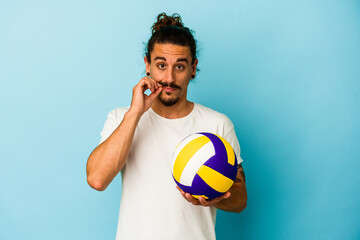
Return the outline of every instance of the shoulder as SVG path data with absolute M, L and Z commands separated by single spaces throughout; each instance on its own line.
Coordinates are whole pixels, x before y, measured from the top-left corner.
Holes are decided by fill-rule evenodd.
M 125 114 L 129 109 L 129 107 L 118 107 L 114 109 L 109 112 L 108 115 L 116 116 Z
M 121 122 L 125 114 L 129 109 L 129 107 L 119 107 L 117 108 L 116 108 L 109 112 L 107 116 L 108 119 L 112 119 L 116 122 Z
M 212 121 L 221 122 L 232 127 L 233 125 L 233 124 L 229 117 L 228 117 L 224 114 L 218 111 L 214 110 L 210 108 L 197 103 L 195 103 L 196 105 L 197 111 L 199 115 L 205 117 L 210 121 Z

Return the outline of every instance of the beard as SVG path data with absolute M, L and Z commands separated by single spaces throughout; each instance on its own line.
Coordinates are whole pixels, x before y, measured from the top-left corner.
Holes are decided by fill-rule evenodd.
M 179 97 L 168 99 L 164 99 L 166 98 L 162 97 L 162 94 L 165 94 L 169 96 L 172 94 L 170 93 L 165 93 L 163 92 L 159 94 L 158 97 L 161 103 L 168 107 L 173 105 L 177 103 L 179 99 Z M 169 87 L 181 90 L 181 87 L 173 83 L 164 83 L 160 81 L 159 84 L 163 86 L 164 87 Z
M 160 101 L 163 105 L 168 106 L 168 107 L 173 105 L 177 103 L 179 99 L 179 97 L 178 97 L 171 99 L 166 99 L 162 97 L 163 92 L 161 93 L 160 93 L 158 97 Z M 169 95 L 171 94 L 165 93 L 163 94 Z

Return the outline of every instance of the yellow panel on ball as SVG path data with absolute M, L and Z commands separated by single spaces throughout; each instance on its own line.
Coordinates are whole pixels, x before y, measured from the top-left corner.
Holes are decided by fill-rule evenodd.
M 181 175 L 185 167 L 194 154 L 203 146 L 211 140 L 206 137 L 207 136 L 203 136 L 196 138 L 185 145 L 177 156 L 173 169 L 174 178 L 178 181 L 180 181 Z
M 219 192 L 225 193 L 232 185 L 234 181 L 214 170 L 204 165 L 202 166 L 201 166 L 197 173 L 210 187 Z

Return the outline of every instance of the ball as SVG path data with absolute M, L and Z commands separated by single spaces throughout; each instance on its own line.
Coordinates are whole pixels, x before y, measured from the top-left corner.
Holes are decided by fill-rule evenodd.
M 232 185 L 236 176 L 237 170 L 237 160 L 235 152 L 229 143 L 223 138 L 215 134 L 203 132 L 189 135 L 179 143 L 172 155 L 172 174 L 175 181 L 179 188 L 185 192 L 190 194 L 195 198 L 203 197 L 208 200 L 218 197 L 227 192 Z

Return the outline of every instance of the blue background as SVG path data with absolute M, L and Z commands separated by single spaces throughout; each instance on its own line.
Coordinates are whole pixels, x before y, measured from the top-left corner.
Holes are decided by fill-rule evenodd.
M 121 188 L 120 176 L 116 178 L 105 192 L 98 192 L 87 186 L 85 167 L 88 156 L 99 142 L 99 135 L 109 111 L 116 107 L 130 105 L 132 88 L 144 74 L 143 45 L 150 36 L 150 28 L 157 14 L 164 11 L 170 14 L 177 12 L 182 16 L 185 24 L 194 30 L 199 44 L 199 73 L 195 81 L 189 85 L 189 98 L 228 115 L 234 122 L 242 151 L 248 191 L 248 206 L 241 214 L 218 211 L 217 238 L 222 239 L 360 239 L 360 179 L 359 174 L 360 124 L 360 1 L 285 1 L 162 1 L 43 1 L 0 1 L 0 208 L 0 239 L 114 239 L 116 230 Z

